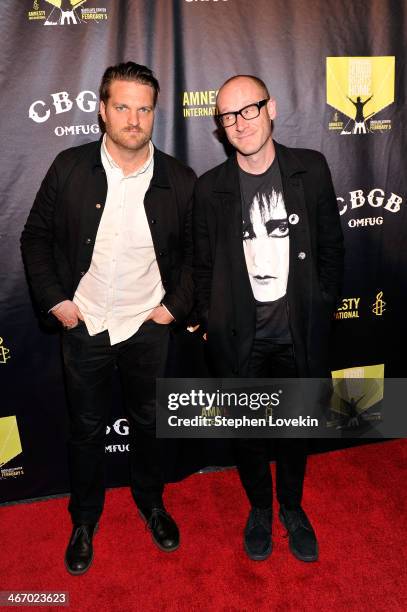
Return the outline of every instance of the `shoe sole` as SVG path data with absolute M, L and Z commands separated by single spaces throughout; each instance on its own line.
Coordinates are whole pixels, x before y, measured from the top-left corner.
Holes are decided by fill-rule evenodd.
M 89 564 L 82 570 L 72 570 L 69 566 L 66 560 L 66 556 L 64 559 L 64 563 L 65 567 L 69 574 L 76 576 L 77 575 L 81 575 L 87 572 L 91 566 L 93 561 L 94 556 L 93 545 L 92 548 L 92 555 L 90 559 Z M 97 523 L 94 530 L 92 537 L 92 539 L 98 530 L 99 524 Z
M 272 551 L 272 543 L 270 543 L 270 545 L 266 552 L 262 554 L 259 554 L 251 553 L 247 546 L 245 540 L 244 542 L 244 548 L 246 553 L 251 560 L 257 561 L 261 561 L 265 560 L 271 555 Z
M 318 544 L 316 544 L 316 555 L 302 555 L 292 546 L 291 537 L 289 533 L 282 514 L 283 513 L 279 512 L 279 517 L 280 521 L 289 534 L 289 547 L 292 554 L 299 560 L 305 562 L 314 562 L 318 560 L 319 551 L 318 548 Z
M 178 544 L 172 547 L 163 547 L 154 537 L 151 531 L 150 529 L 150 531 L 151 537 L 154 543 L 161 551 L 166 552 L 173 552 L 177 550 L 179 548 L 180 544 L 180 539 L 178 543 Z M 146 518 L 140 510 L 141 509 L 138 509 L 138 513 L 145 523 L 147 525 L 148 522 Z

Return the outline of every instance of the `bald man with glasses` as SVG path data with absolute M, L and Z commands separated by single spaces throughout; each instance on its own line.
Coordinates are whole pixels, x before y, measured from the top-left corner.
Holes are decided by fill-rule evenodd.
M 263 81 L 252 75 L 237 75 L 227 80 L 220 88 L 217 98 L 217 121 L 235 151 L 227 161 L 203 175 L 198 181 L 195 190 L 194 221 L 194 274 L 197 303 L 210 366 L 214 374 L 221 377 L 280 378 L 329 377 L 330 328 L 335 305 L 340 294 L 343 265 L 343 239 L 336 199 L 327 162 L 321 153 L 306 149 L 292 149 L 279 144 L 272 139 L 273 122 L 276 116 L 276 104 Z M 264 560 L 272 553 L 272 481 L 269 463 L 271 448 L 276 458 L 276 488 L 280 519 L 288 531 L 290 550 L 299 559 L 306 562 L 318 560 L 318 547 L 315 532 L 301 505 L 306 464 L 306 440 L 288 438 L 269 440 L 251 438 L 234 440 L 238 472 L 251 506 L 244 533 L 244 549 L 252 560 Z

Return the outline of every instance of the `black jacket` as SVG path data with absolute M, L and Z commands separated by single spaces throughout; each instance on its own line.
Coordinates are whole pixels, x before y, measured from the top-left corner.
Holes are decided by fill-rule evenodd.
M 101 140 L 65 150 L 58 155 L 46 175 L 38 192 L 21 237 L 22 250 L 27 273 L 34 296 L 44 316 L 56 304 L 67 299 L 71 300 L 82 277 L 90 267 L 94 245 L 107 194 L 107 181 L 100 154 Z M 193 171 L 165 153 L 155 149 L 153 178 L 145 197 L 144 204 L 163 285 L 166 292 L 163 301 L 177 321 L 186 317 L 193 306 L 191 213 L 193 189 L 196 177 Z
M 340 293 L 343 269 L 343 238 L 336 199 L 328 166 L 323 155 L 315 151 L 303 149 L 292 149 L 274 143 L 282 177 L 285 204 L 288 217 L 295 213 L 299 218 L 298 223 L 290 225 L 290 256 L 287 295 L 289 320 L 299 376 L 325 377 L 329 375 L 329 337 L 333 312 Z M 196 289 L 197 308 L 203 325 L 208 331 L 208 349 L 211 363 L 217 375 L 226 377 L 245 376 L 255 332 L 256 310 L 243 250 L 241 200 L 236 156 L 232 155 L 227 161 L 203 175 L 197 182 L 195 190 L 194 221 L 194 278 Z

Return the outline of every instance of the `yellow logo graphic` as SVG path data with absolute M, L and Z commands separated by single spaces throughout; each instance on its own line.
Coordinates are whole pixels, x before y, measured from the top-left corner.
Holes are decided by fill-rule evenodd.
M 32 10 L 27 13 L 29 21 L 40 20 L 44 21 L 43 25 L 49 26 L 60 25 L 76 25 L 85 23 L 90 20 L 95 21 L 107 20 L 108 17 L 106 8 L 81 8 L 80 11 L 78 9 L 88 1 L 86 0 L 41 0 L 52 7 L 52 8 L 47 16 L 45 10 L 40 10 L 40 5 L 38 0 L 34 0 Z
M 9 360 L 11 356 L 10 354 L 10 350 L 4 346 L 3 345 L 3 338 L 0 337 L 0 364 L 4 364 Z
M 377 316 L 382 316 L 386 309 L 385 306 L 386 306 L 386 302 L 382 300 L 383 294 L 382 290 L 376 295 L 376 299 L 375 301 L 372 305 L 372 312 Z
M 383 398 L 384 390 L 384 364 L 368 366 L 361 366 L 333 371 L 332 375 L 334 392 L 332 396 L 331 405 L 332 420 L 327 424 L 341 428 L 358 428 L 367 423 L 381 420 L 380 403 Z
M 67 0 L 69 1 L 64 3 L 70 5 L 70 7 L 75 8 L 79 7 L 80 5 L 85 3 L 88 0 Z M 44 0 L 55 7 L 61 9 L 63 8 L 64 0 Z
M 82 20 L 76 10 L 80 5 L 84 4 L 87 0 L 46 0 L 46 2 L 54 7 L 43 25 L 54 25 L 77 24 L 82 21 Z
M 379 112 L 394 102 L 395 82 L 395 56 L 384 56 L 382 57 L 327 57 L 326 63 L 327 83 L 327 103 L 346 117 L 342 120 L 335 111 L 329 124 L 329 130 L 338 130 L 342 134 L 364 134 L 368 132 L 379 131 L 383 132 L 391 129 L 391 120 L 374 120 L 373 117 Z
M 0 467 L 14 458 L 22 452 L 21 443 L 16 418 L 14 415 L 13 416 L 0 418 Z
M 31 11 L 28 11 L 27 16 L 30 21 L 37 20 L 44 20 L 45 18 L 45 12 L 44 10 L 40 10 L 40 8 L 38 0 L 34 0 L 33 4 L 32 9 Z

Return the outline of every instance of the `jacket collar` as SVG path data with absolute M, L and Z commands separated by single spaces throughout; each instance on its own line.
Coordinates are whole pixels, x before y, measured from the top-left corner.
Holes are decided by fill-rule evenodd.
M 214 186 L 214 191 L 221 193 L 230 193 L 240 196 L 240 190 L 238 172 L 238 165 L 236 152 L 231 155 L 221 167 L 220 171 Z M 305 167 L 301 163 L 292 149 L 273 141 L 275 146 L 276 154 L 279 164 L 281 174 L 288 178 L 299 173 L 303 173 L 307 171 Z
M 104 170 L 101 157 L 101 149 L 103 138 L 103 133 L 99 140 L 92 143 L 93 147 L 92 152 L 91 163 L 92 169 L 93 171 L 98 170 L 104 171 Z
M 154 147 L 154 169 L 151 184 L 153 186 L 165 188 L 170 188 L 170 184 L 166 160 L 166 154 Z
M 295 153 L 295 149 L 289 148 L 274 141 L 277 159 L 278 159 L 281 174 L 287 177 L 291 177 L 297 174 L 307 172 L 307 170 L 298 158 Z
M 165 160 L 166 155 L 154 146 L 154 169 L 151 184 L 158 187 L 170 188 L 170 184 L 168 175 L 167 166 Z M 103 138 L 103 134 L 100 139 L 94 142 L 94 147 L 92 153 L 92 158 L 91 162 L 93 170 L 98 169 L 104 170 L 101 157 L 101 149 Z

